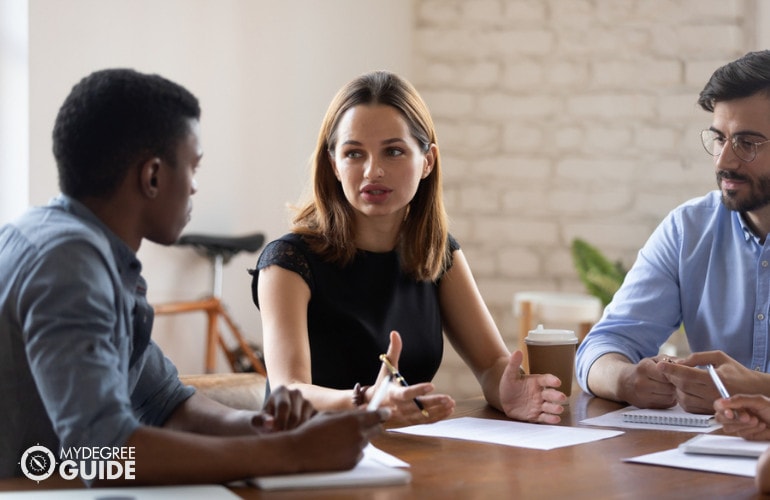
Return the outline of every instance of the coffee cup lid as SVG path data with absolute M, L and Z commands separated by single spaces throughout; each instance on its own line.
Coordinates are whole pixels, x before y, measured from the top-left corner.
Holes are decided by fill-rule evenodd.
M 539 324 L 535 330 L 530 330 L 525 340 L 526 341 L 532 343 L 541 343 L 545 344 L 558 343 L 577 343 L 577 338 L 575 334 L 572 330 L 552 329 L 545 329 L 543 325 Z

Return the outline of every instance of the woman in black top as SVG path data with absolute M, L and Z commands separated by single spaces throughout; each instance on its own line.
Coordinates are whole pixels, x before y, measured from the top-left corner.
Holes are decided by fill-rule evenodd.
M 509 353 L 481 297 L 463 253 L 448 232 L 441 187 L 439 153 L 432 119 L 422 99 L 408 82 L 389 72 L 372 72 L 355 79 L 340 90 L 329 107 L 321 129 L 313 161 L 313 197 L 295 216 L 291 233 L 269 244 L 260 256 L 252 285 L 253 298 L 261 311 L 266 364 L 271 384 L 298 388 L 319 409 L 338 409 L 368 402 L 387 375 L 378 355 L 386 352 L 412 386 L 391 385 L 384 403 L 393 410 L 392 422 L 400 424 L 441 420 L 453 412 L 454 402 L 448 395 L 434 394 L 430 381 L 440 365 L 443 348 L 442 330 L 477 378 L 487 401 L 513 419 L 557 423 L 567 397 L 555 388 L 561 384 L 553 375 L 521 375 L 522 352 Z M 429 415 L 421 413 L 412 399 L 418 398 Z

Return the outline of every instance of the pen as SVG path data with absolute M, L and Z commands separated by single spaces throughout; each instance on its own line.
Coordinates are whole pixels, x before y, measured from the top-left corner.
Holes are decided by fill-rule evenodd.
M 706 367 L 709 373 L 721 396 L 726 399 L 730 397 L 730 395 L 719 377 L 713 365 L 709 363 Z
M 728 399 L 730 395 L 717 373 L 714 366 L 712 364 L 708 364 L 706 367 L 716 387 L 722 398 Z M 738 418 L 738 410 L 732 410 L 734 419 Z
M 391 376 L 397 380 L 401 386 L 406 387 L 409 385 L 404 378 L 392 364 L 386 354 L 381 354 L 379 358 L 386 366 L 389 371 Z M 413 400 L 424 416 L 426 417 L 430 416 L 428 412 L 417 398 L 414 398 Z
M 371 411 L 377 409 L 384 398 L 387 392 L 389 386 L 392 379 L 392 375 L 388 375 L 376 392 L 367 406 L 367 410 Z

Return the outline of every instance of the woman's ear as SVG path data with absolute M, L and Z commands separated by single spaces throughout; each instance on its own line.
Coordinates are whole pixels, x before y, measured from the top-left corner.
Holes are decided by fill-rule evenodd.
M 159 191 L 158 180 L 161 164 L 161 159 L 157 157 L 151 157 L 143 162 L 140 166 L 139 179 L 141 193 L 148 198 L 152 199 L 156 198 Z
M 432 143 L 425 154 L 425 160 L 422 173 L 421 179 L 424 179 L 428 177 L 432 171 L 435 164 L 436 159 L 438 155 L 438 149 L 436 144 Z
M 340 183 L 341 181 L 340 176 L 337 168 L 336 163 L 333 152 L 327 150 L 327 152 L 329 163 L 332 169 L 335 176 Z

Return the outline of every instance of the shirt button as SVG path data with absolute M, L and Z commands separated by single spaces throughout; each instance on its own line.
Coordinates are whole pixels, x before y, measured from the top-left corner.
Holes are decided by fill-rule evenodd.
M 762 371 L 761 368 L 762 367 L 757 366 L 753 368 L 755 369 L 753 370 L 758 371 Z
M 767 268 L 769 264 L 767 260 L 761 262 L 761 266 Z
M 764 314 L 761 313 L 757 315 L 757 319 L 761 321 L 764 320 Z

